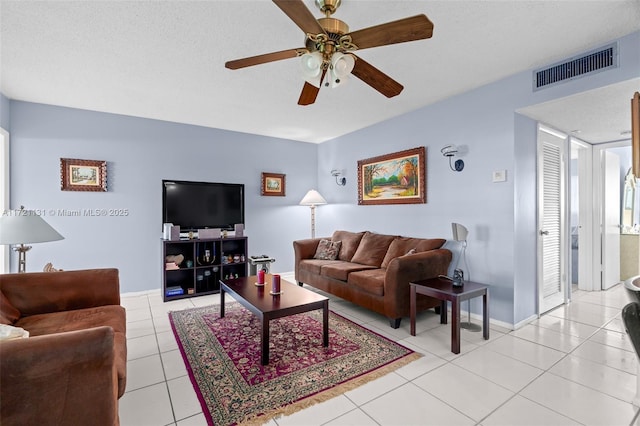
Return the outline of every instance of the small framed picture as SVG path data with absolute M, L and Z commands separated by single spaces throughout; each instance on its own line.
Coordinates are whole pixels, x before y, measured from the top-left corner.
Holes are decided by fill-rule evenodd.
M 107 192 L 106 161 L 102 161 L 60 158 L 61 180 L 61 190 L 66 191 L 84 191 Z
M 285 196 L 285 174 L 267 173 L 263 171 L 261 182 L 261 195 L 266 196 Z

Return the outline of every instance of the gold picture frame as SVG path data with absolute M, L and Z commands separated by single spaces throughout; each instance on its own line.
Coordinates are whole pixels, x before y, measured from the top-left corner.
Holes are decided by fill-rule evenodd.
M 66 191 L 82 191 L 107 192 L 107 166 L 106 161 L 86 160 L 78 159 L 60 158 L 61 190 Z
M 285 196 L 285 184 L 286 186 L 285 174 L 269 173 L 263 172 L 261 176 L 261 196 Z
M 415 204 L 426 203 L 426 177 L 425 163 L 426 151 L 424 146 L 358 161 L 358 205 L 403 204 Z

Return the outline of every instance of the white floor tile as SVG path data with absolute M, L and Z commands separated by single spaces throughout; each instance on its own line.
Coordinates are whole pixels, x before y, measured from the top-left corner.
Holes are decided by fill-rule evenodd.
M 359 406 L 376 398 L 406 383 L 406 379 L 392 372 L 347 392 L 344 395 L 355 404 Z
M 571 352 L 575 348 L 585 340 L 580 339 L 580 338 L 535 325 L 527 325 L 512 332 L 511 335 L 551 348 L 567 353 Z
M 597 327 L 601 327 L 620 313 L 620 309 L 603 306 L 590 303 L 581 302 L 581 299 L 577 301 L 567 305 L 562 306 L 550 312 L 549 315 L 568 319 Z
M 342 395 L 324 402 L 317 404 L 288 416 L 278 418 L 276 423 L 280 426 L 294 426 L 317 425 L 321 425 L 327 422 L 334 420 L 347 413 L 357 408 L 350 400 Z
M 482 421 L 482 426 L 579 426 L 579 423 L 567 417 L 534 402 L 517 395 L 492 413 Z
M 188 373 L 182 356 L 179 350 L 177 349 L 175 350 L 163 352 L 160 354 L 166 377 L 167 380 L 169 380 L 187 375 Z
M 362 406 L 361 409 L 379 424 L 388 426 L 431 425 L 435 426 L 462 425 L 474 425 L 476 422 L 412 383 L 408 383 Z
M 178 349 L 178 345 L 173 331 L 168 331 L 162 332 L 157 333 L 157 338 L 160 352 L 165 352 L 174 350 Z
M 131 322 L 127 322 L 126 327 L 126 334 L 127 338 L 131 338 L 138 337 L 155 334 L 155 330 L 153 322 L 151 319 L 144 319 L 146 320 Z
M 176 420 L 181 420 L 202 412 L 202 408 L 193 386 L 188 376 L 185 376 L 167 381 L 169 392 L 174 413 Z
M 127 339 L 127 356 L 128 360 L 131 360 L 152 355 L 159 353 L 158 344 L 157 345 L 156 334 L 152 335 Z
M 461 367 L 504 387 L 514 392 L 518 392 L 545 371 L 509 357 L 485 348 L 480 348 L 472 352 L 456 359 L 452 363 Z
M 165 377 L 162 364 L 160 360 L 160 356 L 157 354 L 151 356 L 129 360 L 127 363 L 127 379 L 126 390 L 130 391 L 151 385 L 165 382 Z
M 325 424 L 325 426 L 355 426 L 353 425 L 362 426 L 378 426 L 378 424 L 370 417 L 360 409 L 355 409 Z
M 635 350 L 626 332 L 621 332 L 604 329 L 601 329 L 591 337 L 591 341 L 600 343 L 605 345 L 623 349 L 627 351 L 635 353 Z
M 593 326 L 550 315 L 544 315 L 532 323 L 532 325 L 536 325 L 562 333 L 577 337 L 585 340 L 598 331 L 598 327 Z
M 633 353 L 614 347 L 591 341 L 586 341 L 571 354 L 586 359 L 632 374 L 636 374 L 637 370 L 637 356 Z
M 512 397 L 514 393 L 486 379 L 453 364 L 447 364 L 414 380 L 413 383 L 450 405 L 455 407 L 461 412 L 475 420 L 479 421 Z
M 166 383 L 162 383 L 125 393 L 119 400 L 119 417 L 121 426 L 155 426 L 173 424 L 174 420 L 168 391 Z
M 395 373 L 410 381 L 441 366 L 447 362 L 443 359 L 430 353 L 424 353 L 422 357 L 396 370 Z M 414 350 L 410 345 L 407 345 L 405 341 L 398 342 Z
M 509 334 L 497 339 L 493 340 L 486 345 L 485 348 L 502 354 L 540 369 L 546 370 L 566 355 L 562 352 L 522 339 L 516 337 Z
M 632 405 L 550 373 L 545 373 L 521 392 L 521 395 L 534 401 L 550 409 L 563 414 L 585 425 L 628 425 L 636 412 Z
M 200 413 L 182 420 L 176 422 L 176 426 L 208 426 L 208 424 L 204 414 Z
M 549 370 L 549 372 L 596 390 L 630 403 L 634 399 L 636 391 L 636 375 L 613 368 L 607 366 L 593 361 L 575 356 L 569 355 Z

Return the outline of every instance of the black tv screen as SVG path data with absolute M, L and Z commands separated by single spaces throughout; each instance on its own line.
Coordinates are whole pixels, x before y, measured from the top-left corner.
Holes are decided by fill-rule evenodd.
M 181 226 L 181 230 L 193 230 L 209 228 L 233 229 L 235 224 L 244 224 L 244 184 L 179 181 L 173 180 L 163 180 L 163 223 L 170 223 Z

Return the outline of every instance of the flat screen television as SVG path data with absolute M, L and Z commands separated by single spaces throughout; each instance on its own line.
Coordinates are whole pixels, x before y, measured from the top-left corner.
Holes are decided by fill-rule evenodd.
M 170 223 L 181 226 L 181 230 L 189 231 L 208 228 L 233 229 L 235 224 L 244 224 L 244 184 L 221 183 L 168 180 L 162 180 L 163 196 L 163 223 Z

